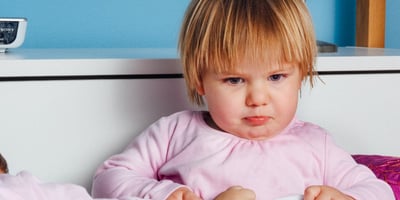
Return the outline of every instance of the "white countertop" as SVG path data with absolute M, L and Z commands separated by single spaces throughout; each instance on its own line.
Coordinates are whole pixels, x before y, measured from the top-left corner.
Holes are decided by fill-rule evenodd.
M 168 74 L 181 73 L 181 71 L 176 49 L 117 49 L 109 48 L 107 49 L 13 49 L 3 54 L 0 54 L 0 77 L 29 76 L 55 76 L 98 75 L 112 75 L 135 74 Z
M 371 48 L 355 47 L 340 47 L 336 53 L 322 53 L 318 55 L 316 66 L 317 71 L 321 72 L 332 71 L 400 71 L 400 49 Z
M 0 53 L 0 77 L 31 76 L 59 76 L 88 75 L 115 75 L 138 74 L 181 74 L 181 69 L 176 48 L 167 48 L 163 49 L 155 48 L 108 48 L 106 49 L 12 49 L 5 53 Z M 393 71 L 400 72 L 400 49 L 386 49 L 370 48 L 348 47 L 340 47 L 338 52 L 334 53 L 322 53 L 318 55 L 316 66 L 317 71 L 321 72 L 372 71 Z
M 86 59 L 155 59 L 159 58 L 164 59 L 176 59 L 178 55 L 177 49 L 173 48 L 88 48 L 72 49 L 68 48 L 43 49 L 10 49 L 5 53 L 0 55 L 0 61 L 5 60 L 43 60 Z

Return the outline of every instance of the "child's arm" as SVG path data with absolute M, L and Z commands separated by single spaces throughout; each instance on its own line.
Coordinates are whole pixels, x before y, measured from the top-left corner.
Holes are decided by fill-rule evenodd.
M 174 191 L 183 186 L 168 179 L 160 180 L 158 177 L 159 168 L 164 165 L 168 158 L 169 142 L 174 130 L 167 119 L 162 118 L 147 129 L 135 138 L 122 153 L 113 156 L 104 162 L 97 170 L 93 181 L 92 192 L 93 197 L 98 198 L 110 198 L 133 197 L 157 199 L 165 199 Z
M 85 200 L 92 200 L 92 199 L 86 189 L 78 185 L 70 184 L 44 183 L 34 176 L 27 172 L 21 172 L 16 175 L 0 175 L 0 199 L 11 200 L 70 200 L 74 199 Z
M 388 200 L 395 200 L 394 195 L 392 190 L 389 185 L 382 180 L 378 179 L 372 171 L 365 166 L 356 163 L 350 154 L 335 145 L 331 138 L 327 136 L 325 144 L 325 177 L 324 186 L 318 186 L 309 188 L 306 192 L 321 195 L 348 195 L 347 199 L 351 199 L 350 196 L 354 199 L 360 199 L 379 200 L 383 199 Z

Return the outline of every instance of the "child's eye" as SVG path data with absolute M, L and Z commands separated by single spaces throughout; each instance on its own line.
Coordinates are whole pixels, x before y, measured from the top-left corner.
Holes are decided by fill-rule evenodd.
M 278 81 L 282 79 L 283 77 L 284 79 L 284 75 L 282 74 L 275 74 L 270 76 L 269 75 L 268 80 L 273 81 Z
M 235 84 L 239 84 L 244 82 L 245 81 L 241 78 L 233 77 L 229 78 L 225 78 L 224 81 L 224 82 L 235 85 Z

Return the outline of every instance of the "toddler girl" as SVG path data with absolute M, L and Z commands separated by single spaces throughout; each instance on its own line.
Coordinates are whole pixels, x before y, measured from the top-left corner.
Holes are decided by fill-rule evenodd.
M 327 132 L 316 125 L 298 120 L 295 116 L 300 88 L 303 81 L 308 80 L 313 84 L 316 43 L 311 19 L 303 0 L 192 0 L 189 6 L 184 19 L 180 36 L 179 47 L 187 88 L 190 100 L 200 106 L 207 105 L 206 111 L 182 111 L 160 119 L 132 141 L 122 153 L 112 156 L 101 165 L 95 174 L 92 191 L 93 197 L 137 197 L 156 200 L 237 199 L 245 200 L 249 199 L 270 200 L 292 195 L 304 195 L 304 200 L 319 199 L 350 199 L 387 200 L 394 199 L 392 191 L 388 185 L 375 177 L 369 169 L 356 163 L 348 153 L 336 146 Z

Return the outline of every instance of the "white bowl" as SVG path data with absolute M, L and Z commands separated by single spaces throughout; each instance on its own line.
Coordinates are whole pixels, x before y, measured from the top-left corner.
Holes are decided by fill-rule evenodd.
M 276 199 L 277 200 L 303 200 L 303 195 L 293 195 L 289 196 Z

